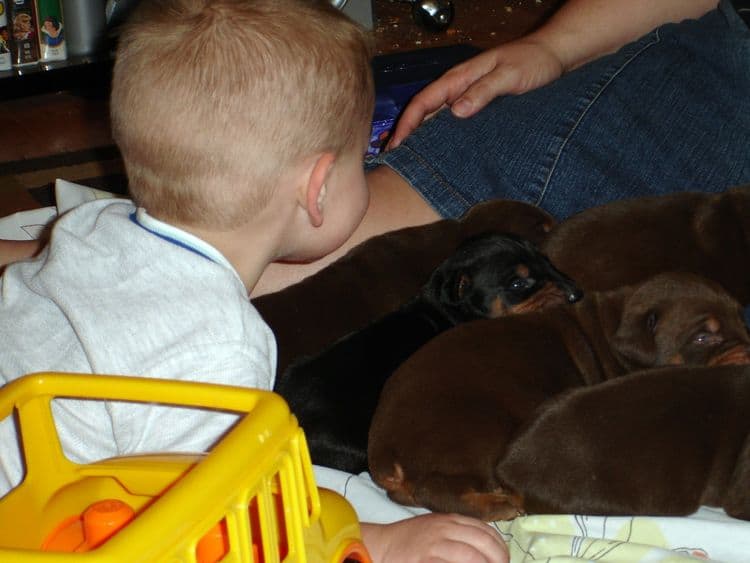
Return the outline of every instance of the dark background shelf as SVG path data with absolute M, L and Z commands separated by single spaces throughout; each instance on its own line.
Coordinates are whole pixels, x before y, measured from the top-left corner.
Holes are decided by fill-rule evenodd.
M 459 44 L 472 45 L 479 48 L 487 48 L 510 40 L 526 33 L 538 25 L 553 12 L 563 0 L 475 0 L 469 1 L 455 0 L 455 18 L 451 26 L 443 32 L 431 32 L 419 26 L 413 21 L 410 3 L 396 0 L 373 0 L 374 32 L 376 40 L 376 54 L 381 56 L 391 54 Z M 108 49 L 105 54 L 94 57 L 73 57 L 66 61 L 43 63 L 16 68 L 10 71 L 0 71 L 0 101 L 42 94 L 66 91 L 88 95 L 106 95 L 111 78 L 112 60 Z M 445 50 L 450 55 L 455 51 Z M 111 48 L 110 40 L 106 48 Z
M 112 66 L 112 59 L 107 54 L 95 57 L 73 57 L 65 61 L 58 61 L 24 66 L 8 71 L 0 71 L 0 100 L 4 100 L 66 90 L 80 92 L 81 94 L 106 95 L 111 80 Z
M 43 65 L 24 67 L 19 70 L 0 73 L 0 127 L 8 136 L 9 141 L 0 144 L 0 164 L 41 158 L 111 146 L 112 142 L 109 126 L 107 93 L 111 79 L 112 62 L 107 56 L 99 59 L 72 59 L 64 63 L 53 63 L 47 71 Z M 389 81 L 402 82 L 408 67 L 414 74 L 409 79 L 416 80 L 422 78 L 421 73 L 432 75 L 441 64 L 451 66 L 454 55 L 463 56 L 461 50 L 444 50 L 439 58 L 429 55 L 419 63 L 413 60 L 411 52 L 438 47 L 464 44 L 484 49 L 519 37 L 543 22 L 563 0 L 454 0 L 456 17 L 450 28 L 442 33 L 430 33 L 413 22 L 410 3 L 397 0 L 373 0 L 376 53 L 375 69 L 383 84 Z M 41 174 L 29 178 L 30 173 L 24 173 L 24 178 L 14 178 L 14 186 L 40 185 L 48 180 Z M 0 205 L 6 198 L 9 182 L 0 183 Z M 58 174 L 68 177 L 68 170 L 58 170 Z

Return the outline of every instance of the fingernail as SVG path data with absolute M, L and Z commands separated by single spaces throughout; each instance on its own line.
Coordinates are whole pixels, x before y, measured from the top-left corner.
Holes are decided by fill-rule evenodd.
M 472 109 L 472 103 L 465 99 L 460 99 L 451 106 L 452 111 L 455 115 L 459 117 L 463 117 L 468 116 Z

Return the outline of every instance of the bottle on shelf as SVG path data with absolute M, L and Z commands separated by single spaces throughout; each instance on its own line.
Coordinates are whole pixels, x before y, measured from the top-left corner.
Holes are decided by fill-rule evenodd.
M 13 0 L 7 2 L 6 6 L 11 30 L 11 54 L 13 66 L 22 66 L 36 64 L 39 59 L 39 50 L 37 20 L 34 0 Z
M 64 14 L 68 31 L 67 38 L 67 46 L 68 54 L 72 56 L 91 56 L 101 53 L 106 43 L 106 27 L 105 4 L 104 0 L 62 0 Z
M 36 0 L 36 4 L 38 20 L 38 35 L 40 50 L 40 61 L 58 61 L 67 59 L 67 55 L 66 32 L 64 24 L 63 13 L 60 0 Z
M 11 32 L 7 16 L 5 0 L 0 0 L 0 71 L 9 70 L 12 68 L 11 49 Z

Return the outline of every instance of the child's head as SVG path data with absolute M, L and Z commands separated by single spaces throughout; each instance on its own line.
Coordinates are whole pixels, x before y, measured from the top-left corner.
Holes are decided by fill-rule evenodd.
M 231 230 L 265 207 L 279 184 L 281 174 L 309 156 L 328 151 L 337 155 L 363 149 L 372 113 L 374 92 L 370 67 L 371 45 L 365 32 L 325 1 L 285 0 L 142 0 L 120 35 L 114 73 L 111 102 L 113 134 L 123 155 L 133 199 L 155 216 L 172 223 Z

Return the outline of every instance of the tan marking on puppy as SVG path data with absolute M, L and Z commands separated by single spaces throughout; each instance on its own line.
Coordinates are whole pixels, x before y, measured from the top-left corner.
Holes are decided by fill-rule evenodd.
M 750 364 L 750 351 L 746 346 L 738 345 L 710 359 L 708 363 L 709 366 L 734 365 L 746 365 Z
M 566 295 L 553 283 L 549 282 L 530 297 L 524 301 L 513 306 L 508 309 L 510 314 L 521 314 L 538 311 L 557 305 L 563 305 L 568 303 Z
M 522 496 L 515 493 L 511 493 L 500 488 L 490 492 L 483 492 L 471 491 L 465 493 L 460 497 L 465 506 L 473 507 L 475 517 L 479 518 L 485 521 L 490 521 L 511 520 L 525 514 L 523 507 L 523 500 Z
M 706 321 L 704 327 L 705 325 L 706 330 L 712 333 L 717 333 L 720 331 L 721 325 L 720 321 L 713 315 L 710 315 Z
M 379 481 L 384 489 L 387 490 L 390 497 L 401 504 L 408 506 L 415 506 L 417 505 L 415 500 L 413 486 L 407 482 L 402 466 L 398 463 L 394 463 L 393 474 L 384 478 Z
M 677 366 L 682 365 L 685 363 L 684 359 L 681 354 L 678 353 L 667 361 L 667 365 Z
M 505 316 L 510 312 L 512 313 L 516 312 L 514 308 L 508 308 L 500 296 L 496 296 L 491 303 L 489 317 L 494 318 Z

